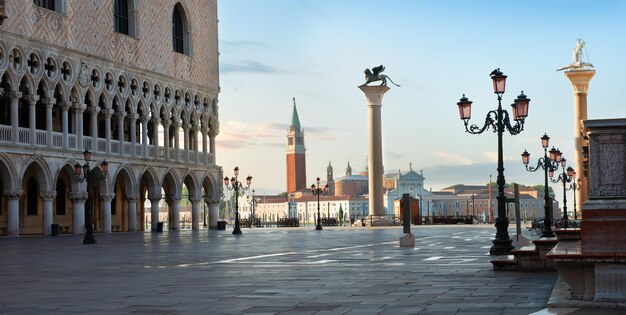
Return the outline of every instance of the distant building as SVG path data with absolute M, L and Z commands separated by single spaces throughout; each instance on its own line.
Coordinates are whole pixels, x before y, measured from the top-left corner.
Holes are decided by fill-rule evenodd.
M 295 101 L 295 97 L 293 100 L 293 107 L 291 123 L 287 135 L 287 152 L 286 156 L 287 176 L 287 193 L 292 193 L 305 190 L 307 189 L 306 170 L 306 151 L 304 143 L 304 134 L 298 115 Z

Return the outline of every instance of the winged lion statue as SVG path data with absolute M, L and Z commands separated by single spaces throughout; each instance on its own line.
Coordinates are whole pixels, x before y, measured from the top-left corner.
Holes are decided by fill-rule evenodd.
M 388 80 L 393 84 L 399 87 L 401 86 L 399 85 L 394 82 L 393 82 L 391 78 L 384 74 L 380 74 L 386 69 L 383 65 L 379 65 L 381 66 L 373 67 L 371 71 L 368 67 L 365 71 L 364 70 L 366 82 L 360 86 L 365 86 L 372 82 L 378 81 L 382 81 L 381 82 L 380 86 L 386 86 L 387 84 L 387 80 Z

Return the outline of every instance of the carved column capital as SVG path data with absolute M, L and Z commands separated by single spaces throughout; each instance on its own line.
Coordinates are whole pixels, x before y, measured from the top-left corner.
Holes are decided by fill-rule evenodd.
M 24 98 L 24 99 L 28 101 L 30 105 L 35 105 L 38 100 L 39 102 L 40 96 L 36 95 L 29 95 Z
M 136 121 L 139 117 L 139 115 L 135 113 L 131 113 L 129 116 L 130 119 L 134 121 Z
M 111 193 L 112 194 L 103 194 L 99 197 L 104 201 L 106 202 L 110 202 L 115 198 L 115 194 Z
M 6 190 L 5 189 L 4 194 L 8 199 L 14 200 L 18 199 L 22 196 L 23 192 L 23 190 Z
M 90 106 L 89 112 L 93 115 L 97 115 L 99 113 L 101 108 L 98 106 L 92 106 L 91 108 Z
M 213 204 L 219 204 L 220 200 L 219 198 L 215 198 L 211 196 L 206 196 L 203 198 L 206 203 L 210 205 Z
M 145 115 L 140 117 L 140 121 L 145 124 L 146 124 L 152 119 L 150 118 L 152 117 Z
M 11 91 L 10 96 L 11 99 L 18 99 L 22 97 L 23 95 L 23 93 L 19 91 Z
M 110 119 L 114 113 L 115 112 L 111 109 L 105 109 L 104 108 L 103 113 L 106 119 Z
M 152 203 L 156 203 L 161 202 L 159 201 L 163 198 L 162 197 L 161 195 L 154 195 L 150 194 L 149 193 L 148 198 Z
M 69 194 L 69 198 L 74 202 L 84 202 L 88 199 L 88 195 L 87 192 L 70 192 Z
M 61 101 L 59 105 L 60 105 L 62 111 L 68 111 L 72 106 L 72 102 L 68 101 Z
M 123 120 L 126 116 L 128 114 L 124 111 L 118 111 L 114 114 L 119 120 Z
M 161 121 L 161 119 L 157 117 L 153 117 L 149 120 L 154 124 L 155 124 L 155 125 L 160 123 Z
M 161 121 L 161 125 L 162 124 L 164 128 L 169 128 L 170 124 L 171 126 L 171 121 L 168 119 L 162 119 Z
M 189 200 L 193 203 L 197 203 L 203 200 L 205 198 L 201 197 L 189 197 Z
M 139 195 L 135 194 L 128 194 L 130 195 L 126 195 L 126 199 L 130 202 L 134 202 L 138 200 L 139 199 Z
M 46 104 L 46 107 L 51 107 L 56 104 L 57 101 L 56 98 L 52 97 L 49 97 L 44 99 L 44 103 Z
M 54 199 L 56 197 L 57 193 L 56 191 L 46 191 L 40 193 L 40 197 L 45 201 L 50 201 Z
M 219 134 L 219 128 L 215 127 L 210 129 L 208 135 L 209 133 L 209 137 L 214 138 Z

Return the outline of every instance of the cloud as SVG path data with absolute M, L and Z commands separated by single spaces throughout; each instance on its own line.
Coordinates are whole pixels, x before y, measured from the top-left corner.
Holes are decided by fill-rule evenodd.
M 466 157 L 451 153 L 439 151 L 435 151 L 431 153 L 440 158 L 445 162 L 453 164 L 457 164 L 466 165 L 472 164 L 472 161 Z
M 242 61 L 236 64 L 220 62 L 220 74 L 237 73 L 263 73 L 267 74 L 280 73 L 284 72 L 274 68 L 266 65 L 256 61 Z
M 252 48 L 262 48 L 267 47 L 267 44 L 260 42 L 255 41 L 239 40 L 220 40 L 219 43 L 220 47 L 227 48 L 227 49 Z
M 217 138 L 217 144 L 220 149 L 247 149 L 256 147 L 259 148 L 268 147 L 283 148 L 286 146 L 286 135 L 289 128 L 289 124 L 275 123 L 248 124 L 240 121 L 232 120 L 221 122 L 220 129 L 220 133 Z M 333 132 L 332 128 L 312 128 L 305 130 L 305 133 L 319 140 L 335 140 L 335 136 L 332 136 Z

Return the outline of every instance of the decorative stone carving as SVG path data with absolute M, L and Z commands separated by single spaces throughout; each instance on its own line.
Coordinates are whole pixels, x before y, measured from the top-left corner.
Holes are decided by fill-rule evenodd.
M 9 199 L 13 200 L 20 199 L 23 193 L 23 190 L 5 190 L 4 193 L 5 196 Z
M 88 196 L 87 192 L 70 192 L 68 195 L 70 199 L 74 202 L 85 202 L 88 198 Z
M 41 198 L 46 201 L 50 201 L 54 199 L 56 197 L 57 193 L 56 191 L 48 191 L 44 192 L 41 192 L 40 195 Z
M 90 81 L 90 72 L 87 63 L 83 62 L 81 62 L 81 68 L 78 77 L 78 83 L 79 83 L 81 87 L 85 88 L 89 85 Z
M 110 202 L 115 199 L 115 194 L 103 194 L 99 197 L 104 201 L 106 202 Z

